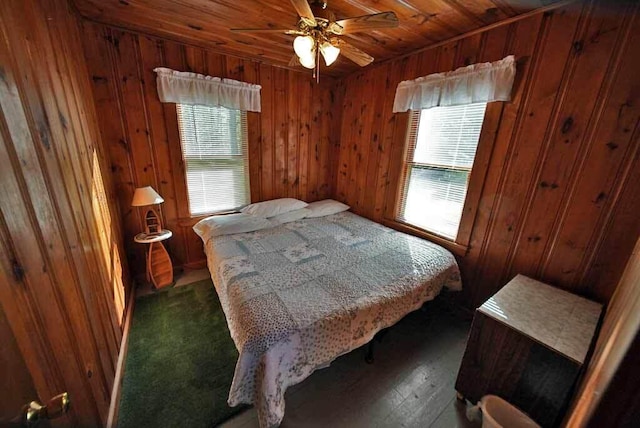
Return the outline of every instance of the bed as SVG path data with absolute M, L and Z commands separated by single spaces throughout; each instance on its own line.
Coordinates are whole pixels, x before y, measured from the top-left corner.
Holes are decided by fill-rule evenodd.
M 452 254 L 436 244 L 390 229 L 349 212 L 343 212 L 323 217 L 304 219 L 251 232 L 212 237 L 204 241 L 209 269 L 239 355 L 228 401 L 229 405 L 251 404 L 255 406 L 261 427 L 278 426 L 283 419 L 285 408 L 284 395 L 287 388 L 304 380 L 316 369 L 326 367 L 336 358 L 369 342 L 378 331 L 394 324 L 407 314 L 438 295 L 444 286 L 457 291 L 461 288 L 459 269 Z

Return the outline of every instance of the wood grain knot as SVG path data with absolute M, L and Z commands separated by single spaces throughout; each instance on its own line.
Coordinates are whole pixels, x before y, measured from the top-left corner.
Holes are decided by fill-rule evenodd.
M 573 50 L 575 54 L 578 54 L 582 52 L 584 45 L 584 44 L 582 40 L 580 40 L 573 43 Z
M 568 133 L 572 128 L 574 123 L 574 121 L 572 117 L 567 117 L 569 118 L 566 118 L 562 125 L 561 132 L 564 134 Z
M 597 204 L 603 201 L 606 197 L 606 193 L 604 192 L 600 192 L 596 197 L 594 201 L 592 201 L 596 204 Z

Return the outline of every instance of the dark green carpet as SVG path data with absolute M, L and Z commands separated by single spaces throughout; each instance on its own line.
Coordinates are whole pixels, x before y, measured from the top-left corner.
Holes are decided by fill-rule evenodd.
M 191 284 L 141 297 L 136 300 L 129 340 L 118 419 L 118 428 L 137 427 L 212 427 L 241 410 L 241 406 L 230 408 L 226 403 L 238 355 L 229 333 L 225 318 L 211 280 L 204 280 Z

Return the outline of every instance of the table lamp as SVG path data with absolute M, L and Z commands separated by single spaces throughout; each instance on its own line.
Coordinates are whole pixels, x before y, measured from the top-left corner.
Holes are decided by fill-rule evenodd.
M 138 207 L 149 206 L 149 207 L 145 215 L 145 231 L 147 234 L 160 232 L 162 229 L 162 225 L 158 213 L 152 208 L 150 206 L 162 203 L 165 200 L 150 186 L 136 188 L 132 201 L 131 206 Z

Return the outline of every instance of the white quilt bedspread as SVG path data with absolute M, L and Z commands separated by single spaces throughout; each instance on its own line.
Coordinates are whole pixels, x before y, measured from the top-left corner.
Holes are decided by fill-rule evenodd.
M 246 403 L 255 405 L 261 427 L 278 426 L 283 417 L 285 408 L 284 395 L 287 388 L 302 381 L 318 368 L 325 367 L 337 357 L 367 343 L 380 329 L 390 326 L 437 295 L 444 285 L 451 289 L 461 289 L 459 270 L 453 255 L 443 248 L 428 241 L 395 231 L 348 212 L 318 218 L 306 219 L 258 231 L 210 238 L 205 244 L 209 269 L 224 311 L 232 337 L 240 354 L 228 400 L 230 406 Z

